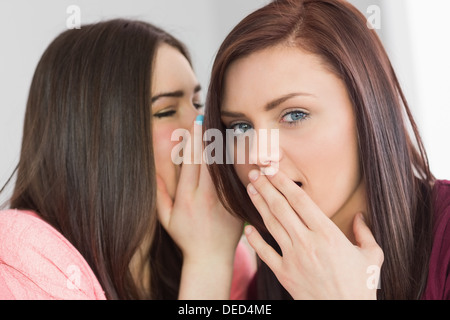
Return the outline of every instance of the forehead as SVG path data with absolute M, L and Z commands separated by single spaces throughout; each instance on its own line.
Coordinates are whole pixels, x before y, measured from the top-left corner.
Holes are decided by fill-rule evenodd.
M 306 52 L 297 47 L 289 47 L 280 45 L 259 51 L 233 62 L 229 67 L 225 75 L 225 82 L 223 108 L 234 105 L 239 107 L 243 104 L 250 105 L 261 105 L 279 96 L 299 91 L 306 92 L 317 95 L 325 85 L 332 85 L 333 81 L 338 81 L 337 77 L 327 69 L 321 59 L 317 56 Z
M 187 58 L 177 49 L 167 44 L 161 44 L 157 50 L 154 63 L 152 79 L 152 92 L 154 93 L 166 91 L 179 90 L 185 88 L 192 88 L 198 83 L 194 72 Z

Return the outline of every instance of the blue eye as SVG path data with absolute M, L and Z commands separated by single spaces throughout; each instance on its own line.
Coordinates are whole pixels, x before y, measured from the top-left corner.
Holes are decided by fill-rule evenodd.
M 245 134 L 248 130 L 252 129 L 252 126 L 246 123 L 237 123 L 230 126 L 230 128 L 234 130 L 234 134 Z
M 282 121 L 282 122 L 291 123 L 292 123 L 303 120 L 304 119 L 308 116 L 305 112 L 299 111 L 292 111 L 283 116 Z

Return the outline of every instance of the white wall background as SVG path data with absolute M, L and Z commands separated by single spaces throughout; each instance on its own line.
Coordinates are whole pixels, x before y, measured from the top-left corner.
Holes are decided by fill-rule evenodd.
M 215 53 L 222 40 L 235 24 L 253 10 L 269 2 L 269 0 L 132 0 L 122 1 L 100 0 L 42 0 L 38 1 L 12 0 L 0 0 L 0 189 L 6 181 L 18 162 L 22 135 L 23 120 L 29 85 L 39 58 L 50 42 L 66 28 L 66 21 L 69 16 L 66 12 L 68 5 L 80 6 L 82 24 L 118 17 L 141 19 L 155 24 L 164 28 L 186 43 L 193 57 L 194 66 L 203 87 L 207 88 L 210 70 Z M 350 0 L 368 17 L 367 8 L 371 5 L 378 5 L 381 9 L 381 27 L 378 31 L 390 55 L 409 100 L 426 145 L 433 171 L 437 177 L 450 179 L 450 99 L 447 95 L 450 91 L 450 21 L 447 16 L 450 11 L 450 0 Z

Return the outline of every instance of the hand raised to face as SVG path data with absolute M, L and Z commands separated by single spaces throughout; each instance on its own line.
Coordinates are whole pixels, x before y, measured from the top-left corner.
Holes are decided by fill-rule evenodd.
M 282 256 L 262 239 L 261 235 L 251 226 L 246 226 L 246 233 L 248 240 L 259 256 L 271 269 L 281 283 L 294 299 L 375 299 L 377 286 L 370 283 L 371 275 L 375 266 L 380 269 L 383 262 L 383 252 L 376 242 L 361 213 L 355 215 L 353 226 L 356 241 L 356 245 L 352 244 L 342 232 L 320 209 L 311 199 L 306 192 L 280 170 L 274 176 L 264 176 L 257 170 L 252 170 L 249 174 L 250 183 L 247 188 L 250 198 L 261 215 L 268 230 L 281 248 Z

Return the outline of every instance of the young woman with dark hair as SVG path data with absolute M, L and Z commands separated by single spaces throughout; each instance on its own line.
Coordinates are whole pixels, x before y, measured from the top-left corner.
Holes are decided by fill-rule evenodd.
M 235 156 L 240 151 L 246 154 L 245 164 L 210 164 L 211 175 L 225 206 L 252 225 L 246 227 L 247 238 L 259 256 L 258 272 L 250 288 L 253 297 L 268 299 L 294 298 L 299 299 L 450 299 L 450 241 L 448 230 L 450 223 L 450 182 L 435 179 L 430 171 L 425 150 L 401 87 L 382 44 L 374 31 L 368 27 L 365 17 L 348 2 L 337 0 L 281 0 L 274 1 L 243 19 L 224 40 L 215 59 L 206 105 L 205 129 L 233 130 L 238 139 L 242 139 L 248 131 L 257 136 L 275 129 L 279 138 L 278 151 L 268 155 L 259 151 L 256 143 L 248 145 L 236 143 L 224 147 L 224 152 L 233 148 Z
M 179 128 L 192 130 L 195 119 L 202 110 L 200 87 L 193 71 L 187 50 L 181 42 L 162 30 L 144 22 L 118 19 L 84 26 L 79 30 L 66 30 L 52 42 L 39 62 L 31 85 L 25 118 L 22 147 L 14 191 L 9 203 L 10 209 L 0 213 L 0 298 L 29 299 L 187 299 L 244 299 L 251 274 L 249 257 L 238 242 L 242 233 L 242 222 L 229 214 L 220 204 L 205 165 L 192 164 L 176 165 L 171 161 L 171 151 L 176 142 L 171 141 L 172 130 Z

